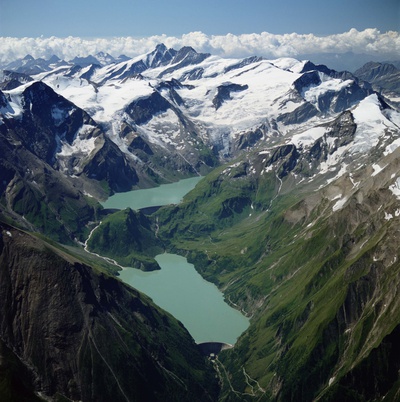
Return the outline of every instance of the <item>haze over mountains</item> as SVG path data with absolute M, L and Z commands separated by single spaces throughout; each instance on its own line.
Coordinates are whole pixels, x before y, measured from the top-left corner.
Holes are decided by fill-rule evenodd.
M 353 73 L 291 58 L 266 59 L 256 56 L 240 59 L 222 58 L 187 47 L 176 50 L 160 44 L 151 52 L 134 58 L 114 58 L 104 53 L 65 62 L 55 57 L 48 60 L 27 57 L 10 63 L 0 75 L 0 127 L 1 219 L 29 231 L 38 231 L 74 249 L 66 249 L 3 224 L 0 250 L 4 277 L 2 293 L 16 295 L 21 286 L 28 292 L 37 291 L 29 281 L 20 282 L 14 249 L 24 249 L 15 239 L 25 238 L 33 260 L 65 259 L 66 271 L 85 292 L 69 293 L 70 300 L 78 300 L 85 317 L 57 332 L 76 349 L 84 340 L 93 355 L 68 356 L 68 364 L 56 366 L 60 375 L 52 377 L 34 351 L 41 333 L 23 341 L 16 314 L 32 314 L 32 325 L 36 314 L 15 306 L 12 315 L 6 308 L 0 336 L 4 349 L 27 373 L 24 387 L 30 395 L 41 392 L 45 397 L 96 400 L 85 387 L 89 382 L 98 393 L 103 375 L 88 377 L 87 370 L 112 372 L 116 386 L 110 388 L 122 400 L 141 400 L 113 359 L 96 341 L 103 327 L 122 332 L 130 341 L 117 346 L 135 359 L 135 370 L 153 370 L 161 387 L 146 396 L 147 400 L 175 400 L 177 394 L 186 399 L 278 401 L 396 400 L 400 392 L 398 372 L 400 363 L 396 339 L 400 326 L 398 245 L 400 158 L 399 70 L 395 63 L 369 63 Z M 187 255 L 202 275 L 222 288 L 226 298 L 251 316 L 251 324 L 233 350 L 223 352 L 214 364 L 220 384 L 208 381 L 213 369 L 196 354 L 196 365 L 182 378 L 190 354 L 197 348 L 172 318 L 149 318 L 156 306 L 143 307 L 118 281 L 104 273 L 104 287 L 97 290 L 99 273 L 85 266 L 94 263 L 77 252 L 97 224 L 96 235 L 86 246 L 98 253 L 146 270 L 157 268 L 153 256 L 163 248 Z M 179 206 L 168 206 L 147 217 L 137 210 L 113 214 L 97 203 L 113 193 L 158 185 L 196 175 L 206 176 Z M 162 348 L 153 336 L 142 356 L 139 351 L 148 331 L 163 331 L 160 321 L 169 322 Z M 186 349 L 181 353 L 166 339 L 182 339 Z M 128 305 L 135 305 L 137 322 L 128 323 Z M 97 336 L 87 330 L 92 307 Z M 61 273 L 49 273 L 56 284 Z M 88 279 L 88 285 L 79 285 L 81 276 Z M 57 361 L 57 353 L 49 352 L 48 358 Z M 53 289 L 44 285 L 51 301 Z M 26 263 L 32 274 L 38 266 Z M 14 389 L 11 382 L 4 392 Z

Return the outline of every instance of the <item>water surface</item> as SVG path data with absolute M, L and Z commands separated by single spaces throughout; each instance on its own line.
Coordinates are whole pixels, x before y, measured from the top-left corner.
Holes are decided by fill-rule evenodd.
M 189 179 L 184 179 L 174 183 L 164 184 L 154 188 L 136 190 L 127 192 L 114 194 L 102 203 L 103 207 L 109 209 L 124 209 L 128 207 L 135 210 L 143 208 L 180 203 L 185 194 L 192 190 L 195 186 L 202 178 L 200 175 Z
M 193 265 L 188 263 L 185 257 L 173 254 L 164 253 L 159 255 L 155 258 L 161 267 L 160 271 L 144 272 L 136 269 L 128 268 L 119 273 L 122 280 L 151 297 L 155 303 L 170 313 L 183 323 L 197 343 L 213 341 L 234 344 L 239 336 L 249 326 L 249 320 L 237 310 L 229 306 L 224 300 L 223 295 L 214 284 L 206 281 L 198 274 Z
M 224 300 L 223 295 L 214 284 L 206 281 L 198 274 L 193 265 L 188 263 L 186 258 L 178 255 L 165 253 L 155 257 L 162 270 L 145 272 L 132 268 L 127 268 L 120 272 L 120 277 L 124 282 L 141 291 L 153 299 L 156 304 L 170 313 L 183 323 L 197 343 L 206 342 L 221 342 L 233 344 L 249 324 L 249 320 L 237 310 L 229 306 Z M 195 177 L 159 187 L 116 194 L 103 203 L 104 208 L 123 209 L 127 207 L 137 209 L 179 203 L 187 192 L 193 189 L 202 177 Z

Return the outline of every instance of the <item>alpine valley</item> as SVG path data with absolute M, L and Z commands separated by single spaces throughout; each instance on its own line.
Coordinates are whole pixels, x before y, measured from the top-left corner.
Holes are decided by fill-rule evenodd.
M 369 63 L 354 73 L 335 71 L 325 66 L 288 58 L 266 60 L 256 56 L 244 59 L 226 59 L 196 52 L 193 48 L 169 49 L 161 43 L 150 53 L 131 59 L 121 55 L 118 59 L 104 53 L 72 60 L 23 58 L 1 68 L 0 79 L 0 294 L 2 299 L 0 321 L 0 399 L 6 401 L 329 401 L 400 401 L 400 147 L 399 70 L 394 63 Z M 154 257 L 164 250 L 186 256 L 204 278 L 216 284 L 230 303 L 250 317 L 250 325 L 231 349 L 222 351 L 213 361 L 204 357 L 184 326 L 144 295 L 118 280 L 118 264 L 148 270 L 159 269 Z M 198 175 L 205 176 L 180 204 L 161 207 L 155 211 L 105 210 L 100 203 L 114 193 L 157 186 Z

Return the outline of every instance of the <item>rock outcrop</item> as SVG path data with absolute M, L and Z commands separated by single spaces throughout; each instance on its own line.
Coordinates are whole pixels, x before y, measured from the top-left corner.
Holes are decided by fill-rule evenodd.
M 104 274 L 99 274 L 64 251 L 17 229 L 1 223 L 0 230 L 0 296 L 2 300 L 0 318 L 0 349 L 1 359 L 0 370 L 8 373 L 0 388 L 0 400 L 35 400 L 35 395 L 41 395 L 49 400 L 114 401 L 159 401 L 186 400 L 201 401 L 212 400 L 213 381 L 207 372 L 205 362 L 187 331 L 171 316 L 155 307 L 148 298 L 117 280 Z M 27 394 L 29 399 L 17 398 L 21 393 Z

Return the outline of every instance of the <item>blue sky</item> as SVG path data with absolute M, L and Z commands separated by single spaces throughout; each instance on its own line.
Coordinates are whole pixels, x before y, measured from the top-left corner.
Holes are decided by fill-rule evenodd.
M 315 62 L 327 64 L 336 69 L 354 69 L 371 60 L 383 61 L 400 59 L 400 0 L 338 0 L 334 1 L 310 0 L 99 0 L 0 0 L 0 66 L 30 54 L 34 57 L 50 58 L 54 54 L 65 60 L 70 60 L 77 56 L 93 55 L 100 51 L 109 53 L 115 57 L 122 54 L 133 57 L 152 51 L 159 42 L 178 50 L 183 46 L 191 46 L 199 52 L 206 52 L 224 57 L 240 58 L 255 55 L 271 59 L 281 57 L 310 58 Z
M 269 32 L 275 34 L 291 33 L 325 35 L 345 32 L 352 28 L 359 30 L 370 28 L 376 28 L 382 32 L 393 30 L 400 30 L 400 0 L 339 0 L 326 2 L 319 0 L 279 0 L 275 1 L 263 0 L 130 0 L 0 0 L 0 36 L 23 37 L 55 36 L 60 37 L 75 36 L 88 38 L 124 36 L 143 37 L 163 34 L 176 36 L 195 31 L 200 31 L 208 35 L 219 35 Z

